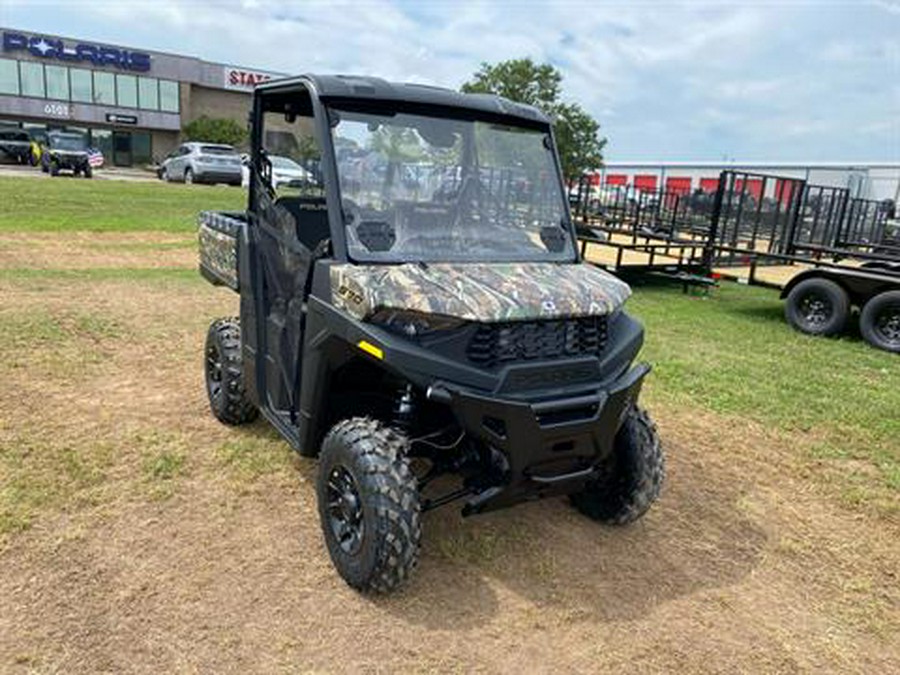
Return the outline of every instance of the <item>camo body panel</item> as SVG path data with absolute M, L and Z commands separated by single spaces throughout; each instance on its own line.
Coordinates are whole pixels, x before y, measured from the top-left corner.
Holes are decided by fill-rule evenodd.
M 235 290 L 239 288 L 237 264 L 237 237 L 239 229 L 243 224 L 241 221 L 223 214 L 212 212 L 202 212 L 198 219 L 198 237 L 200 266 L 204 268 L 225 285 Z
M 610 314 L 623 305 L 631 293 L 629 286 L 605 271 L 586 264 L 520 263 L 516 264 L 407 264 L 388 266 L 335 265 L 331 267 L 332 304 L 345 310 L 357 319 L 365 319 L 381 309 L 399 309 L 455 317 L 469 321 L 490 322 Z

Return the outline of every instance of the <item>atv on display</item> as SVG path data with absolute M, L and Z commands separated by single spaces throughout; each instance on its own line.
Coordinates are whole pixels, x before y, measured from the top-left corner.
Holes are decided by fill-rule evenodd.
M 206 384 L 212 411 L 220 421 L 237 426 L 262 414 L 301 455 L 319 457 L 317 496 L 324 539 L 337 571 L 354 589 L 388 591 L 407 579 L 419 557 L 422 512 L 459 500 L 464 515 L 476 514 L 535 499 L 566 495 L 587 517 L 620 525 L 640 518 L 657 497 L 664 477 L 664 459 L 655 427 L 637 400 L 648 365 L 632 365 L 643 343 L 643 328 L 622 309 L 631 290 L 618 279 L 580 260 L 568 211 L 550 120 L 538 110 L 500 98 L 360 77 L 305 76 L 262 84 L 253 93 L 249 202 L 246 213 L 202 213 L 199 219 L 200 271 L 212 282 L 240 293 L 240 318 L 219 319 L 210 326 L 205 349 Z M 320 158 L 320 183 L 276 187 L 269 155 L 289 155 L 309 146 L 313 138 Z
M 41 153 L 41 159 L 42 171 L 56 177 L 63 170 L 72 171 L 75 176 L 82 174 L 87 178 L 92 178 L 93 172 L 89 159 L 87 140 L 83 134 L 75 132 L 50 132 L 47 136 L 46 144 Z

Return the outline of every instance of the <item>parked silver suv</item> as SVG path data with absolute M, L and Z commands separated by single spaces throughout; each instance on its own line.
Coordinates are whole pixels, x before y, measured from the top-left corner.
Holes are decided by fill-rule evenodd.
M 242 165 L 240 156 L 232 146 L 218 144 L 195 142 L 188 142 L 179 146 L 168 155 L 158 169 L 159 178 L 166 181 L 182 181 L 186 183 L 226 183 L 230 185 L 240 186 L 242 181 Z

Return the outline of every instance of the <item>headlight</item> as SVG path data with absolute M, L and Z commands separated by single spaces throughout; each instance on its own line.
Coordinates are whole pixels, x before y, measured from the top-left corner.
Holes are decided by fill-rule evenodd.
M 441 315 L 427 314 L 405 310 L 383 309 L 375 313 L 370 319 L 372 323 L 407 337 L 417 337 L 440 331 L 452 330 L 465 324 L 464 320 L 458 318 Z

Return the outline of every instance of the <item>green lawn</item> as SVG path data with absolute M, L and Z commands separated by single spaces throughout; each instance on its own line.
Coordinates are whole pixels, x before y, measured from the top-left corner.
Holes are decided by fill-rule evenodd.
M 877 469 L 881 486 L 891 491 L 900 490 L 900 357 L 870 348 L 855 333 L 838 340 L 813 338 L 793 331 L 784 320 L 782 304 L 775 291 L 726 283 L 708 297 L 687 296 L 674 286 L 637 286 L 629 308 L 645 322 L 648 336 L 643 356 L 656 366 L 649 385 L 651 395 L 674 404 L 696 406 L 721 414 L 745 417 L 792 435 L 816 458 L 832 460 L 850 459 L 871 462 Z
M 245 207 L 246 191 L 237 187 L 170 184 L 159 182 L 129 182 L 114 180 L 88 180 L 64 176 L 52 179 L 0 177 L 0 231 L 30 232 L 45 231 L 144 231 L 191 232 L 195 226 L 197 213 L 202 210 L 239 210 Z

